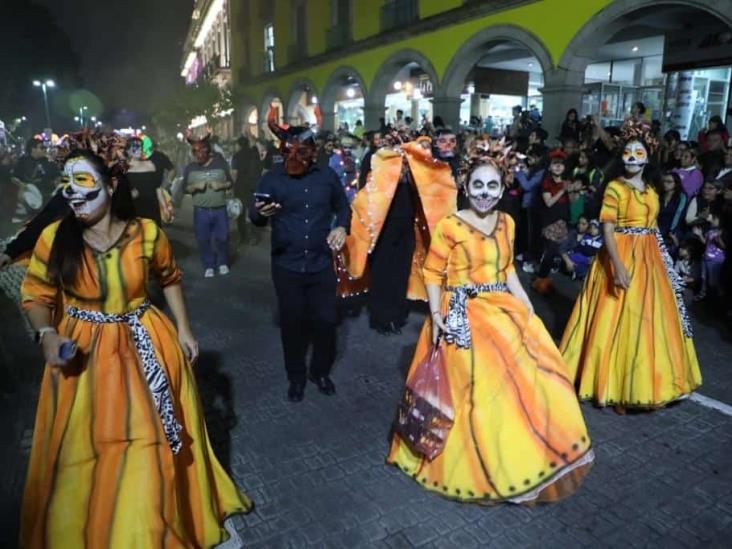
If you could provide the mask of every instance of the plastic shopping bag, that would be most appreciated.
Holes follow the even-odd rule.
[[[398,408],[395,430],[414,452],[424,455],[430,461],[440,454],[443,449],[454,420],[454,409],[446,369],[443,347],[438,343],[423,361],[416,366],[408,380]]]

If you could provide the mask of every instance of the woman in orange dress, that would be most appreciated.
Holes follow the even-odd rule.
[[[423,326],[409,376],[430,352],[442,332],[446,370],[454,408],[454,422],[441,453],[431,461],[411,448],[398,434],[394,433],[387,462],[396,465],[428,489],[460,501],[483,503],[555,501],[574,492],[595,459],[587,430],[561,355],[533,309],[513,266],[514,219],[494,209],[503,191],[501,172],[490,164],[473,169],[468,181],[469,207],[438,222],[423,269],[432,315]]]
[[[230,537],[222,523],[229,515],[248,511],[252,505],[246,495],[239,491],[217,460],[209,443],[191,364],[199,352],[189,326],[180,284],[181,276],[165,234],[149,219],[135,218],[129,186],[120,170],[114,173],[102,159],[87,152],[72,153],[64,165],[63,190],[73,213],[47,227],[36,244],[22,288],[22,302],[35,329],[47,362],[38,403],[29,468],[22,504],[20,547],[100,548],[105,547],[211,547]],[[157,274],[178,328],[149,302],[146,294],[149,270]]]
[[[644,129],[627,125],[624,129],[628,140],[623,152],[624,176],[611,181],[605,190],[600,217],[603,227],[605,246],[592,264],[565,330],[560,347],[581,400],[592,400],[599,406],[613,405],[618,413],[624,413],[626,408],[653,409],[688,395],[701,384],[701,376],[692,338],[692,329],[683,301],[683,286],[676,273],[656,223],[660,207],[658,193],[644,176],[649,151],[643,139]]]

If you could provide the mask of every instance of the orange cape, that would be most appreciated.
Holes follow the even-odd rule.
[[[457,189],[449,164],[433,159],[430,152],[413,141],[401,146],[401,152],[382,148],[372,157],[372,170],[364,187],[357,194],[352,204],[352,218],[350,231],[344,250],[336,259],[336,271],[339,279],[338,294],[342,297],[365,291],[368,284],[367,264],[369,255],[376,246],[400,178],[404,158],[408,162],[412,180],[418,195],[414,227],[416,242],[408,288],[407,297],[414,300],[427,300],[427,295],[422,273],[422,268],[430,242],[430,235],[438,221],[456,210]]]

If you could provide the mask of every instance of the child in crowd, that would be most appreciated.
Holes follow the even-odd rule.
[[[721,295],[720,277],[725,258],[725,246],[720,225],[721,221],[721,208],[714,207],[710,210],[709,219],[710,228],[703,237],[705,245],[703,262],[704,266],[703,288],[702,293],[699,298],[703,298],[708,294],[716,295]]]
[[[581,149],[577,158],[577,165],[573,171],[573,177],[583,174],[587,176],[588,182],[584,189],[584,210],[586,214],[594,218],[598,216],[601,204],[604,179],[604,173],[599,167],[595,166],[591,160],[588,149]]]
[[[702,259],[704,247],[699,238],[688,238],[681,243],[678,249],[678,258],[675,263],[674,268],[681,278],[684,286],[684,301],[687,306],[691,303],[697,293],[701,289],[703,275],[701,258]]]
[[[590,265],[595,256],[603,246],[603,239],[601,233],[599,220],[594,219],[589,222],[589,227],[586,233],[580,237],[576,247],[568,255],[565,259],[565,264],[573,279],[577,278],[582,279],[587,274]]]
[[[584,215],[586,204],[585,196],[589,185],[589,180],[586,174],[582,173],[578,173],[573,176],[568,190],[569,202],[569,224],[572,226],[576,225],[580,217]]]

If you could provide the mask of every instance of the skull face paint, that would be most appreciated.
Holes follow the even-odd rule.
[[[635,175],[644,168],[648,161],[647,151],[644,145],[638,141],[630,141],[625,147],[622,157],[626,172],[631,175]]]
[[[65,163],[61,179],[62,194],[69,204],[76,217],[82,220],[88,220],[94,217],[106,208],[110,199],[109,195],[102,181],[102,177],[91,162],[84,158],[74,158]]]
[[[501,198],[504,190],[501,174],[496,168],[490,165],[486,165],[477,168],[471,172],[467,187],[467,192],[471,208],[480,215],[484,215],[493,210]]]

